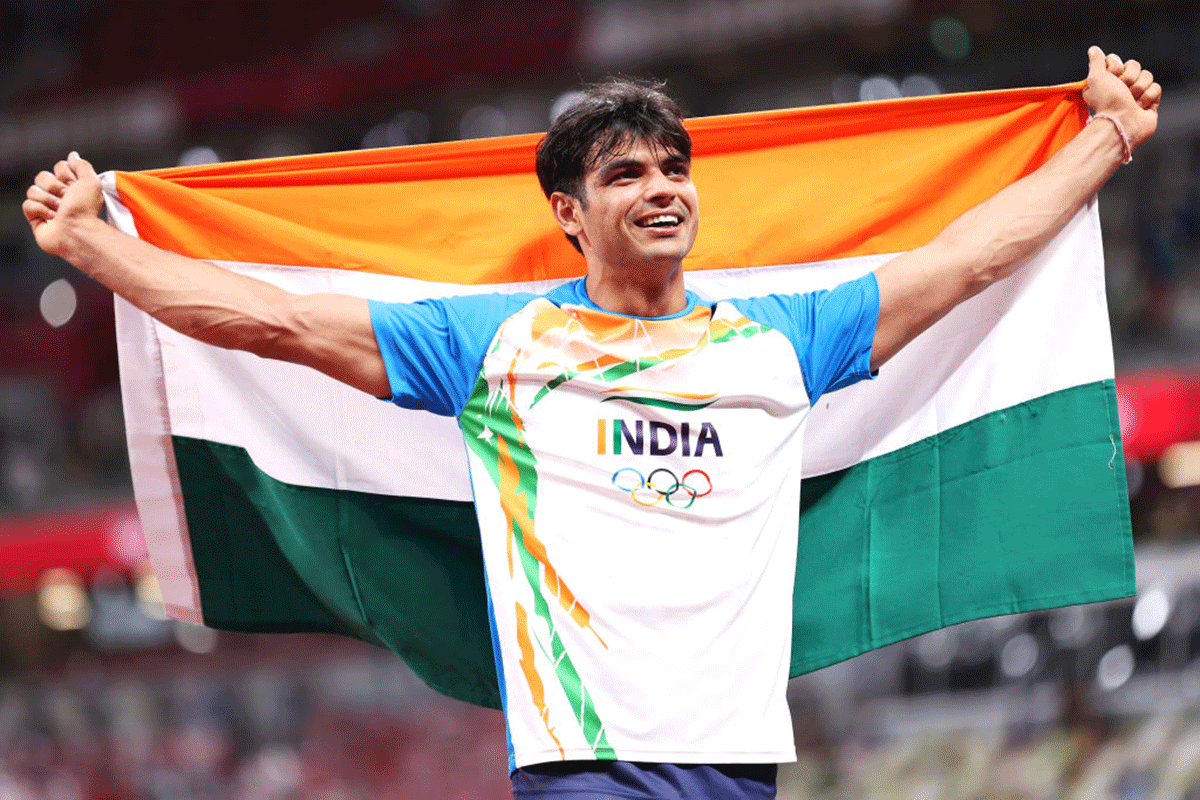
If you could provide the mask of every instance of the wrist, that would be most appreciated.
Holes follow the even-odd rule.
[[[1089,125],[1095,123],[1108,127],[1115,133],[1118,146],[1121,152],[1123,164],[1128,164],[1132,159],[1133,142],[1130,137],[1128,128],[1124,122],[1116,116],[1105,112],[1095,112],[1088,120]]]
[[[86,260],[88,254],[96,250],[98,240],[110,226],[96,215],[64,215],[59,218],[61,229],[59,245],[55,254],[77,267],[82,267],[81,262]]]

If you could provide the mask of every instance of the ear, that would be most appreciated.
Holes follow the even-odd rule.
[[[583,229],[581,214],[581,204],[579,199],[562,191],[555,191],[549,199],[552,212],[561,229],[568,235],[578,237],[582,233]]]

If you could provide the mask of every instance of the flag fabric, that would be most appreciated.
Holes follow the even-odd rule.
[[[1129,596],[1134,590],[1133,550],[1115,396],[1098,215],[1093,201],[1023,270],[964,303],[885,365],[878,378],[820,398],[808,425],[793,614],[793,676],[935,628],[982,617]],[[499,707],[480,550],[462,436],[454,419],[408,411],[357,392],[307,368],[210,347],[176,333],[117,299],[121,376],[135,494],[149,551],[169,613],[183,621],[239,631],[319,631],[353,636],[396,651],[431,687],[468,702]],[[545,291],[584,272],[584,263],[557,229],[533,173],[533,135],[103,175],[109,220],[145,241],[301,292],[338,292],[392,301],[489,292]],[[713,298],[830,288],[927,242],[953,218],[1044,163],[1087,119],[1079,84],[689,119],[702,220],[697,244],[685,264],[690,287]]]

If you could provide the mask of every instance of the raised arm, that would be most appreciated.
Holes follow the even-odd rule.
[[[876,270],[880,293],[879,320],[873,345],[871,365],[874,370],[958,304],[1015,271],[1065,227],[1069,220],[1093,197],[1130,152],[1155,132],[1161,88],[1136,60],[1124,61],[1093,46],[1089,51],[1089,72],[1083,98],[1098,115],[1106,115],[1112,119],[1096,118],[1041,167],[955,219],[928,244],[898,257]]]
[[[295,295],[267,283],[233,273],[205,261],[188,258],[127,235],[104,223],[98,216],[103,203],[101,184],[90,164],[75,153],[56,164],[53,172],[39,172],[22,206],[40,249],[62,258],[163,323],[191,337],[218,347],[244,350],[266,357],[306,365],[376,397],[391,396],[384,364],[375,340],[366,299],[331,294]]]

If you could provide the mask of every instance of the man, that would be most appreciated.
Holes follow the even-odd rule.
[[[1053,237],[1156,126],[1160,90],[1148,71],[1092,48],[1085,97],[1097,117],[1043,167],[952,222],[933,241],[827,293],[702,301],[684,287],[682,262],[695,240],[700,206],[690,175],[690,143],[676,106],[658,91],[630,83],[606,84],[561,117],[538,147],[538,174],[556,221],[585,257],[588,276],[547,293],[386,304],[333,295],[299,296],[129,238],[99,222],[100,188],[91,166],[76,155],[37,176],[23,207],[40,246],[74,264],[161,321],[210,344],[305,364],[375,396],[458,419],[466,441],[482,539],[498,675],[507,718],[514,791],[521,798],[772,797],[775,763],[795,757],[785,699],[803,430],[808,410],[820,395],[867,377],[952,307],[1014,271]]]

